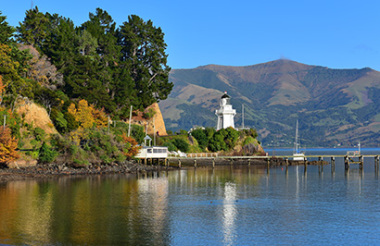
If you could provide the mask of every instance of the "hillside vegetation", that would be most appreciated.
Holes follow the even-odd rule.
[[[190,129],[193,125],[215,127],[217,118],[214,113],[219,105],[219,99],[225,90],[231,97],[231,102],[238,113],[235,117],[236,125],[241,125],[242,120],[241,109],[243,103],[245,107],[245,126],[256,128],[264,146],[292,146],[294,139],[296,120],[299,119],[299,130],[301,137],[301,144],[305,146],[353,146],[360,141],[363,146],[380,146],[380,73],[369,68],[357,69],[330,69],[326,67],[311,66],[284,59],[251,66],[238,67],[210,65],[191,69],[184,69],[172,70],[170,74],[170,80],[174,83],[174,87],[168,99],[160,103],[167,129],[175,130],[180,129]]]
[[[36,8],[26,11],[25,19],[16,28],[9,25],[0,11],[0,117],[1,121],[0,144],[0,166],[10,162],[20,156],[25,159],[37,160],[41,163],[59,162],[79,166],[87,164],[111,164],[124,161],[133,157],[138,151],[137,143],[141,143],[145,134],[142,126],[132,125],[131,137],[126,136],[128,131],[126,121],[133,106],[133,116],[144,115],[145,121],[152,118],[163,125],[159,112],[154,112],[155,103],[166,98],[173,86],[168,79],[170,68],[167,64],[166,44],[164,40],[164,33],[149,20],[145,21],[136,15],[132,15],[117,28],[111,16],[105,11],[98,8],[95,13],[89,13],[89,20],[76,27],[70,19],[55,14],[43,13]],[[17,153],[17,149],[27,150],[21,154]],[[159,128],[162,133],[166,131],[164,126]]]

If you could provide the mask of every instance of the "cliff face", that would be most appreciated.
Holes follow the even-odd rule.
[[[33,124],[34,127],[39,127],[44,130],[46,134],[57,134],[58,132],[55,128],[46,110],[42,107],[32,102],[21,100],[19,100],[16,105],[16,113],[25,118],[23,120],[29,124]],[[157,103],[154,103],[145,110],[146,113],[149,109],[153,109],[155,113],[153,117],[149,119],[143,118],[143,113],[139,111],[138,115],[132,117],[132,124],[140,125],[144,127],[144,130],[147,126],[147,133],[153,135],[154,131],[160,135],[167,135],[165,125],[161,111]]]
[[[148,112],[151,108],[155,113],[153,117],[149,119],[145,119],[142,112],[139,112],[138,115],[132,117],[131,125],[132,124],[143,126],[145,130],[146,128],[148,134],[154,134],[154,132],[158,133],[160,135],[167,135],[165,125],[161,111],[159,107],[158,103],[154,103],[146,109],[145,110],[144,112]]]
[[[24,117],[24,121],[29,124],[33,124],[34,127],[38,127],[44,130],[46,134],[56,134],[58,133],[53,124],[45,108],[42,107],[32,102],[21,100],[19,100],[16,105],[16,111],[20,116]]]

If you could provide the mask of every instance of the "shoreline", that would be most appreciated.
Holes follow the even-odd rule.
[[[64,164],[38,164],[34,166],[15,168],[0,168],[0,184],[6,183],[10,181],[15,181],[35,179],[44,179],[67,176],[89,176],[96,175],[119,174],[131,174],[151,172],[163,170],[176,170],[181,168],[177,166],[177,161],[172,161],[168,167],[160,165],[147,165],[141,164],[135,161],[130,161],[124,163],[108,165],[92,165],[76,167],[71,167]],[[235,161],[231,162],[226,160],[220,160],[216,162],[216,166],[237,165],[247,165],[247,161]],[[201,160],[197,160],[197,167],[212,167],[212,160]],[[285,161],[281,159],[275,159],[270,162],[270,167],[285,166]],[[249,165],[266,167],[267,163],[265,160],[252,160]],[[194,167],[194,162],[190,160],[182,161],[183,168],[189,168]],[[308,165],[324,165],[329,164],[325,161],[313,161],[308,163]],[[304,165],[304,161],[290,161],[288,166],[297,165]]]
[[[125,162],[125,163],[109,165],[99,165],[95,166],[91,165],[82,167],[70,167],[63,164],[38,164],[34,166],[15,168],[0,168],[0,184],[5,183],[11,181],[15,181],[33,179],[42,179],[55,177],[70,176],[87,176],[96,175],[119,174],[133,174],[141,172],[150,172],[159,170],[164,167],[155,165],[155,166],[139,164],[133,161]],[[168,170],[174,169],[173,167],[169,167]]]

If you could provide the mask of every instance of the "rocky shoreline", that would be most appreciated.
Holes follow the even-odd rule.
[[[164,169],[169,170],[178,169],[178,160],[172,160],[172,166],[166,167],[159,165],[147,165],[141,164],[135,161],[128,161],[123,163],[108,165],[69,166],[65,164],[59,164],[55,163],[51,164],[38,164],[33,166],[14,168],[8,168],[6,167],[0,168],[0,183],[4,183],[10,181],[33,179],[38,179],[62,176],[87,175],[121,174],[128,174],[150,172],[156,171]],[[281,166],[286,166],[284,159],[272,159],[270,163],[270,167]],[[203,159],[197,161],[198,166],[212,166],[212,160],[201,160]],[[252,160],[250,165],[261,166],[266,166],[267,162],[264,160]],[[187,160],[182,160],[183,167],[190,167],[194,166],[194,161],[189,159]],[[307,163],[310,165],[326,165],[329,163],[325,161],[312,161]],[[226,165],[233,164],[228,160],[218,160],[216,164],[219,165]],[[247,165],[247,160],[235,160],[233,165]],[[289,161],[288,165],[304,165],[304,161]]]
[[[139,164],[134,161],[131,161],[119,164],[107,165],[99,165],[95,166],[91,165],[77,167],[67,166],[64,164],[39,164],[35,166],[15,168],[0,168],[0,183],[4,183],[4,182],[20,180],[46,178],[58,176],[90,175],[115,174],[123,174],[143,172],[150,172],[159,170],[165,167],[160,166],[156,166]],[[173,169],[171,166],[169,169]]]

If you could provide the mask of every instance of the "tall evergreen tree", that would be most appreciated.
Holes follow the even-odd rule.
[[[19,42],[26,44],[32,45],[40,51],[46,38],[49,34],[49,20],[45,14],[39,12],[37,5],[35,8],[26,11],[26,16],[23,22],[19,22],[19,27],[16,28],[19,33],[17,37]]]
[[[155,102],[166,98],[174,85],[168,81],[170,68],[167,64],[167,59],[168,55],[164,52],[167,46],[164,40],[164,34],[161,29],[154,27],[151,20],[146,21],[135,15],[128,16],[128,21],[123,23],[118,32],[118,42],[122,49],[122,55],[121,60],[130,71],[130,75],[135,84],[134,88],[140,101],[138,105],[144,108]]]
[[[6,16],[3,16],[1,10],[0,12],[0,43],[4,44],[8,44],[13,41],[12,40],[11,37],[12,37],[15,30],[16,29],[11,26],[10,26],[6,20]]]

